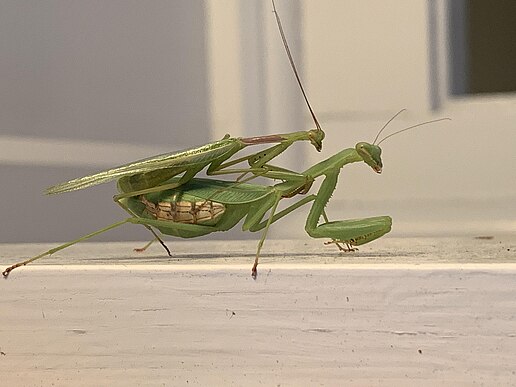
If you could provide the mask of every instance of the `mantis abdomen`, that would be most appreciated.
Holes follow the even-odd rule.
[[[143,195],[139,199],[145,206],[145,211],[155,219],[159,220],[190,224],[212,224],[223,215],[226,209],[224,204],[208,200],[193,200],[189,201],[185,200],[176,201],[172,200],[165,200],[154,203],[150,201]]]

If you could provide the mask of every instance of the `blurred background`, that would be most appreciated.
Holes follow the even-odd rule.
[[[41,242],[70,240],[124,218],[126,214],[111,200],[116,188],[113,183],[48,198],[42,194],[44,187],[155,154],[174,151],[218,139],[224,135],[247,136],[303,130],[314,127],[285,56],[269,0],[148,1],[0,0],[0,242]],[[306,144],[295,144],[276,163],[299,171],[359,141],[372,141],[385,122],[400,109],[408,110],[388,126],[384,134],[432,119],[450,116],[452,120],[425,126],[382,142],[384,171],[380,176],[361,163],[345,167],[327,211],[332,220],[390,214],[394,220],[392,235],[487,235],[516,232],[516,2],[510,0],[392,0],[386,3],[372,0],[276,0],[278,10],[310,101],[327,135],[322,154]],[[309,207],[296,211],[269,231],[272,238],[307,238],[303,226]],[[127,226],[100,236],[95,240],[147,240],[150,236],[143,227]],[[239,229],[212,235],[218,238],[258,238]]]

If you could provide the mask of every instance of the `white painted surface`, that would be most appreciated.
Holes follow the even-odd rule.
[[[13,272],[8,280],[0,281],[2,312],[0,316],[0,367],[5,385],[321,385],[473,385],[512,385],[516,379],[514,364],[516,353],[516,266],[514,237],[495,237],[489,240],[468,238],[422,239],[386,238],[351,256],[342,256],[313,242],[286,241],[269,243],[257,282],[250,279],[249,270],[254,246],[241,242],[174,243],[175,259],[159,259],[161,251],[156,248],[138,259],[128,257],[129,244],[83,244],[42,263],[70,262],[79,257],[74,266],[34,265]],[[1,245],[2,266],[23,252],[30,255],[44,247],[37,245]],[[215,257],[215,264],[208,264],[210,257]]]

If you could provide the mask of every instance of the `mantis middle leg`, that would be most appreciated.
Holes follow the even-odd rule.
[[[281,211],[276,214],[275,212],[282,197],[279,193],[275,193],[266,202],[261,204],[261,208],[256,209],[256,211],[252,211],[245,221],[243,226],[243,230],[247,230],[254,232],[264,229],[262,235],[258,244],[255,259],[252,270],[252,276],[255,280],[257,276],[257,268],[259,261],[260,252],[268,232],[270,225],[298,208],[311,201],[315,200],[316,196],[312,195],[306,197],[302,199]],[[267,219],[262,221],[266,213],[270,208],[270,213]]]

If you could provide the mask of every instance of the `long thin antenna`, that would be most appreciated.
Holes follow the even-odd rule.
[[[406,109],[402,109],[389,119],[380,130],[376,136],[372,144],[374,145],[379,136],[382,132],[388,125],[391,122],[399,115],[403,112],[407,110]]]
[[[379,141],[377,145],[380,145],[382,142],[391,137],[402,132],[418,127],[432,123],[434,123],[446,120],[452,120],[449,118],[440,118],[442,119],[437,119],[425,122],[415,125],[409,127],[395,132],[385,137],[380,141]]]
[[[272,0],[273,12],[275,15],[276,20],[283,44],[289,60],[291,66],[295,75],[297,81],[302,93],[311,115],[313,119],[317,129],[322,131],[321,127],[311,106],[308,99],[304,89],[299,75],[296,67],[287,41],[284,33],[280,18],[276,9],[274,0]]]

